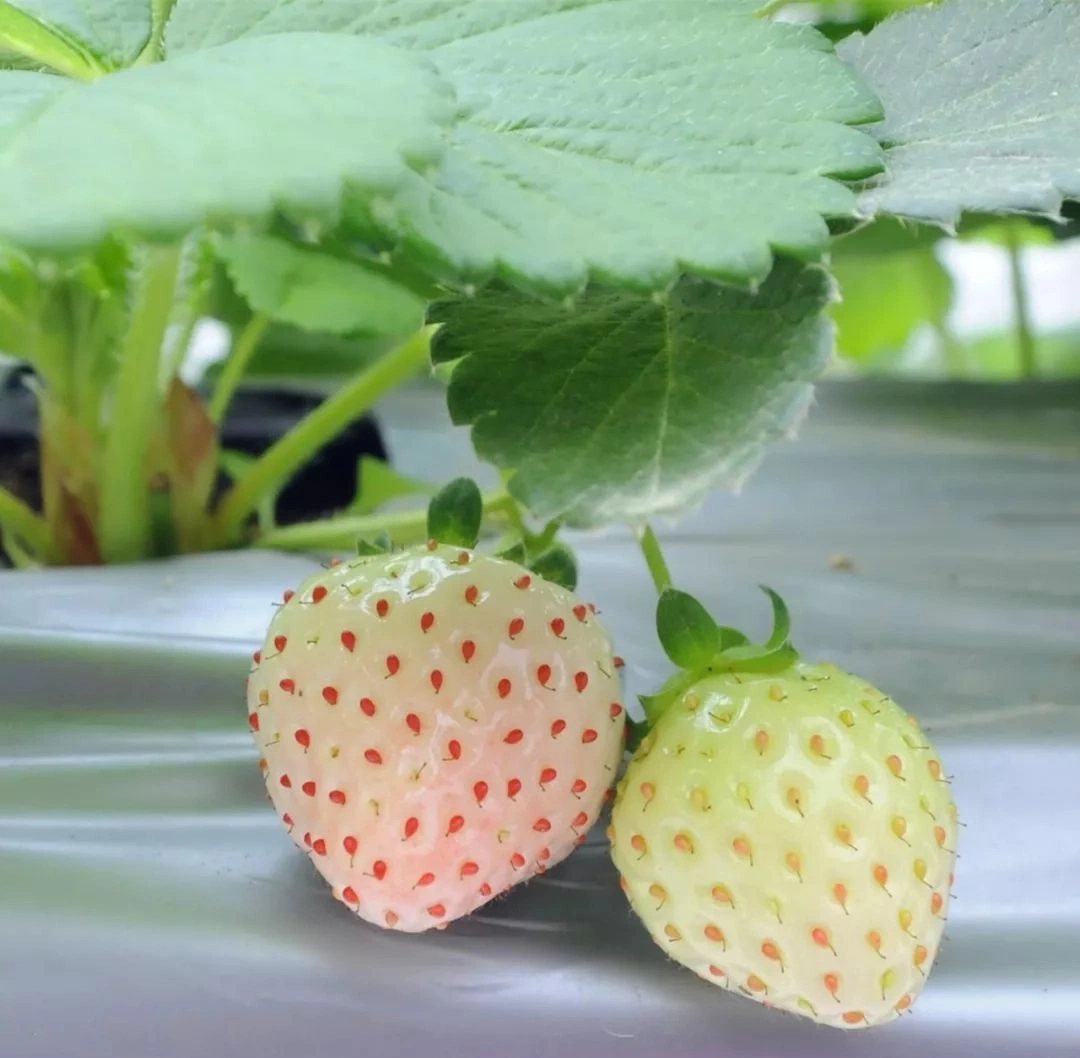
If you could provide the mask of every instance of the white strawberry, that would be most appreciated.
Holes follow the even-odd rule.
[[[506,889],[559,862],[586,836],[612,783],[623,743],[624,715],[610,639],[590,607],[522,566],[459,546],[430,545],[398,553],[364,556],[316,574],[287,599],[273,620],[248,682],[249,717],[272,802],[295,840],[342,901],[371,923],[409,932],[437,927],[469,913]]]
[[[888,1022],[909,1008],[923,986],[938,950],[948,908],[957,835],[956,811],[939,757],[916,721],[868,682],[832,666],[800,663],[786,641],[787,616],[779,603],[781,634],[757,651],[729,629],[708,628],[685,599],[667,646],[696,624],[696,642],[668,652],[691,665],[660,698],[646,701],[655,722],[619,785],[611,833],[613,858],[633,908],[663,950],[707,980],[778,1008],[844,1029]],[[710,656],[702,646],[714,632],[719,648]]]

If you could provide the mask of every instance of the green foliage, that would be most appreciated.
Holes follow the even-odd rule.
[[[1019,210],[1056,216],[1065,197],[1080,198],[1080,80],[1075,71],[1080,45],[1080,13],[1075,0],[950,0],[884,22],[866,35],[850,37],[840,45],[840,53],[874,88],[884,101],[886,118],[871,129],[886,148],[888,174],[859,196],[862,209],[954,225],[963,212],[1000,213]]]
[[[367,239],[384,239],[447,278],[481,283],[496,274],[528,288],[559,294],[580,289],[589,278],[651,290],[665,287],[683,270],[733,279],[765,278],[774,249],[809,259],[819,256],[826,243],[825,217],[851,215],[852,194],[832,177],[860,177],[879,170],[879,153],[871,138],[847,125],[880,117],[877,101],[834,57],[827,42],[807,27],[771,23],[755,16],[751,0],[576,0],[433,0],[366,0],[328,5],[318,0],[233,0],[224,19],[217,0],[179,0],[167,31],[170,54],[282,32],[318,30],[379,35],[392,44],[423,53],[454,89],[464,112],[451,132],[441,164],[409,175],[391,199],[354,198],[349,220]]]
[[[31,72],[0,70],[0,238],[31,251],[64,252],[94,247],[113,231],[155,239],[174,239],[207,222],[263,221],[280,208],[307,221],[337,222],[343,190],[360,189],[370,196],[399,187],[411,164],[428,165],[441,153],[442,129],[455,115],[448,91],[420,60],[369,38],[311,33],[239,41],[158,64],[123,70],[87,84]]]
[[[269,235],[238,235],[223,239],[217,249],[239,293],[253,309],[276,320],[304,330],[333,334],[391,338],[409,334],[422,326],[427,302],[401,285],[377,262],[341,258]]]
[[[921,324],[939,327],[943,322],[952,302],[952,279],[934,252],[940,233],[934,229],[906,227],[892,220],[883,220],[836,241],[830,263],[841,290],[842,301],[830,310],[837,327],[837,351],[849,358],[862,361],[901,350]]]
[[[673,663],[681,668],[690,669],[707,666],[720,650],[720,631],[715,621],[705,608],[691,595],[675,589],[667,589],[659,597],[656,614],[657,633],[665,652]]]
[[[65,48],[80,56],[87,70],[98,68],[103,72],[127,65],[136,60],[150,38],[152,22],[151,6],[148,0],[4,0],[0,5],[0,33],[10,41],[5,29],[21,15],[25,34],[17,38],[28,44],[26,49],[19,49],[22,55],[50,65],[47,55],[36,54],[30,47],[35,41],[48,49],[52,37],[54,47]],[[42,32],[33,32],[34,22],[42,27]]]
[[[471,299],[438,306],[435,316],[444,323],[433,352],[437,362],[465,357],[450,379],[449,404],[455,422],[473,425],[473,443],[481,457],[513,472],[509,488],[539,518],[565,514],[576,524],[642,520],[658,513],[682,511],[697,502],[715,485],[735,485],[753,469],[767,443],[793,430],[806,410],[813,380],[827,364],[831,334],[820,314],[829,297],[829,278],[819,269],[782,261],[757,293],[686,278],[661,298],[598,289],[587,292],[571,307],[530,298],[507,289],[490,288]]]

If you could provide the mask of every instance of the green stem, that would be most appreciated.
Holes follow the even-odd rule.
[[[1011,284],[1015,317],[1015,333],[1018,357],[1018,364],[1021,377],[1027,379],[1035,378],[1038,374],[1035,342],[1031,322],[1030,303],[1022,266],[1022,252],[1019,234],[1021,227],[1019,222],[1011,220],[1006,223],[1005,229],[1009,260]]]
[[[269,314],[259,312],[253,315],[233,343],[215,388],[209,407],[209,414],[215,425],[219,425],[223,419],[233,396],[259,343],[271,321]]]
[[[372,538],[384,532],[391,536],[395,544],[405,546],[421,542],[426,538],[427,522],[427,508],[414,510],[367,515],[347,515],[275,529],[260,536],[253,542],[256,547],[279,550],[308,552],[312,551],[352,549],[358,538]],[[510,521],[516,504],[506,492],[500,490],[483,495],[482,499],[485,518],[500,517]]]
[[[106,563],[135,561],[149,555],[152,532],[151,506],[146,471],[146,454],[160,408],[158,380],[161,352],[172,313],[181,253],[180,246],[147,248],[134,299],[132,316],[122,345],[118,378],[106,434],[101,475],[99,544]]]
[[[164,57],[164,36],[169,17],[177,0],[151,0],[151,31],[150,36],[146,44],[134,61],[133,66],[142,66],[162,61]]]
[[[38,515],[23,501],[0,485],[0,530],[32,550],[34,559],[45,559],[51,550],[49,529],[44,519]]]
[[[425,328],[376,362],[316,408],[258,458],[252,466],[226,495],[215,517],[216,540],[221,547],[237,543],[245,522],[267,492],[280,486],[342,430],[374,405],[381,397],[429,363],[429,350],[433,328]]]
[[[757,9],[755,13],[759,18],[768,18],[788,6],[794,0],[768,0]]]
[[[638,531],[638,542],[658,594],[662,593],[672,587],[672,578],[657,537],[651,526],[647,523]]]
[[[58,30],[47,26],[5,0],[0,0],[0,46],[55,72],[81,81],[93,81],[110,72],[110,68],[102,63],[84,47]]]

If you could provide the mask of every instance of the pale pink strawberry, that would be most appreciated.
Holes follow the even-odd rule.
[[[371,923],[416,932],[448,923],[566,857],[595,821],[621,755],[625,719],[610,640],[591,608],[517,564],[456,548],[430,545],[401,553],[361,557],[316,574],[287,598],[272,622],[248,682],[249,722],[259,747],[269,795],[290,833],[332,887],[333,894]]]

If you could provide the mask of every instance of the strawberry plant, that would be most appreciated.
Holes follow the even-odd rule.
[[[903,312],[873,336],[837,299],[928,296],[934,319],[943,313],[942,279],[925,255],[936,234],[1010,213],[1057,223],[1066,201],[1080,198],[1080,82],[1069,72],[1080,38],[1076,0],[867,0],[850,23],[825,4],[826,33],[799,19],[803,5],[721,0],[0,0],[0,349],[31,366],[40,413],[41,509],[0,487],[0,532],[15,565],[124,563],[185,552],[249,547],[336,551],[387,531],[397,551],[377,545],[304,584],[275,617],[250,679],[249,713],[272,797],[286,824],[343,901],[377,923],[412,930],[446,922],[563,856],[595,814],[615,763],[624,719],[607,635],[572,591],[574,558],[557,541],[561,527],[633,526],[664,599],[672,599],[650,519],[676,518],[714,489],[742,485],[773,441],[794,435],[835,349],[834,315],[871,347],[905,332]],[[672,874],[672,920],[646,907],[656,879],[631,857],[672,837],[622,825],[629,800],[683,781],[671,762],[626,788],[616,815],[616,853],[634,904],[652,930],[694,937],[680,957],[761,997],[844,1026],[874,1023],[907,1007],[941,929],[933,905],[911,912],[926,954],[882,971],[873,995],[866,968],[907,944],[880,915],[878,866],[909,895],[912,874],[945,901],[946,846],[931,846],[916,808],[951,811],[925,775],[831,821],[820,858],[794,850],[817,885],[793,898],[789,932],[733,936],[727,959],[702,955],[700,890],[689,874]],[[674,662],[691,672],[648,703],[668,702],[633,769],[651,767],[687,733],[670,695],[731,697],[745,671],[748,727],[701,737],[752,788],[764,767],[740,737],[754,727],[787,739],[804,720],[870,777],[907,746],[898,706],[860,715],[864,681],[796,661],[783,633],[759,650],[684,605],[680,634],[659,623]],[[484,496],[460,483],[426,509],[383,512],[384,499],[438,488],[375,469],[350,510],[299,526],[273,525],[272,498],[326,444],[398,386],[428,371],[444,381],[450,413],[503,484]],[[356,368],[318,407],[255,459],[221,451],[221,426],[246,372],[286,336],[296,359],[316,350]],[[819,899],[831,884],[854,898],[844,931],[867,942],[837,971],[815,935]],[[194,328],[209,316],[230,328],[232,347],[208,391],[181,381]],[[847,779],[809,742],[807,795],[833,808]],[[796,846],[791,816],[772,805],[759,838],[784,857]],[[699,819],[682,803],[672,817],[710,870],[717,859]],[[829,841],[864,824],[869,880]],[[710,780],[700,786],[729,822],[742,819],[741,794]],[[774,892],[739,874],[761,929]],[[724,830],[735,857],[748,858],[754,839]],[[834,1010],[842,972],[862,983]],[[802,683],[829,679],[836,693],[814,698]],[[479,726],[449,720],[454,702]],[[774,989],[773,964],[793,976]],[[912,223],[931,230],[907,244]]]

